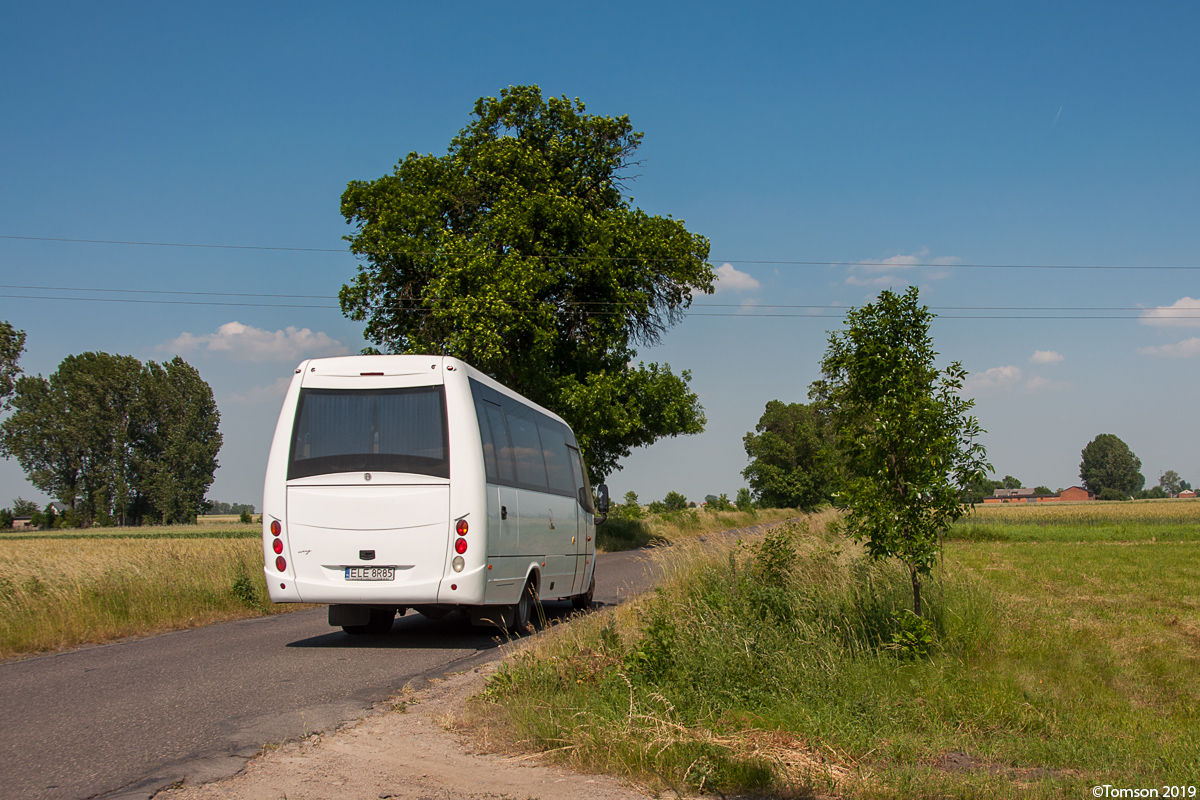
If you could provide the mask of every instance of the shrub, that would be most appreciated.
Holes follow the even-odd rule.
[[[240,522],[244,524],[252,524],[252,517],[251,513],[247,510],[243,509],[239,516]]]

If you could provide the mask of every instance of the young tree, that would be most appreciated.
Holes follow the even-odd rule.
[[[990,471],[984,447],[974,440],[982,431],[974,417],[967,415],[974,403],[959,396],[966,372],[957,361],[939,372],[929,328],[934,315],[919,303],[918,290],[912,286],[902,295],[883,290],[876,302],[848,312],[843,330],[831,334],[822,366],[826,390],[845,463],[845,487],[835,500],[847,509],[847,530],[876,558],[897,557],[910,569],[914,613],[921,615],[921,576],[930,571],[938,550],[940,531],[967,512],[960,500],[960,491]]]
[[[352,181],[342,196],[341,212],[356,231],[346,239],[363,262],[355,279],[340,290],[341,308],[349,318],[366,322],[365,336],[385,351],[403,353],[431,352],[459,357],[566,418],[576,432],[595,483],[611,472],[632,449],[667,436],[702,432],[705,420],[687,371],[675,375],[667,365],[633,365],[637,344],[655,344],[666,330],[681,319],[695,292],[712,293],[715,276],[708,259],[709,241],[686,230],[682,221],[645,214],[622,192],[643,134],[634,131],[628,117],[589,116],[580,100],[544,98],[537,86],[516,86],[476,102],[472,121],[453,139],[445,156],[408,154],[390,174],[373,181]]]
[[[1086,489],[1101,495],[1107,490],[1112,490],[1110,494],[1119,493],[1125,497],[1131,496],[1143,488],[1145,480],[1140,472],[1141,462],[1124,441],[1112,434],[1099,434],[1081,452],[1080,476]]]
[[[828,418],[819,404],[784,403],[774,400],[768,402],[754,432],[747,433],[743,439],[745,450],[751,462],[742,473],[762,506],[782,508],[800,508],[808,512],[830,500],[835,487],[834,454],[834,441]]]

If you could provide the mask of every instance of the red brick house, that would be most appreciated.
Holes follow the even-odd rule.
[[[1057,493],[1048,495],[1040,494],[1035,494],[1033,489],[995,489],[992,497],[984,498],[983,503],[1014,503],[1069,502],[1088,501],[1095,500],[1095,494],[1079,486],[1073,486]]]

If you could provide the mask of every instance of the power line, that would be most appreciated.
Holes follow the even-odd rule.
[[[51,286],[0,284],[0,289],[13,289],[39,291],[57,291],[195,296],[333,300],[337,300],[337,296],[239,292],[203,292],[199,291]],[[1121,311],[1142,313],[1158,309],[1124,306],[929,306],[932,311],[1042,311],[1069,312],[1098,311],[1116,312]],[[796,309],[845,311],[850,308],[843,305],[793,304],[693,303],[689,308],[737,308],[747,312],[763,309]],[[604,305],[618,307],[636,304],[631,302],[607,301],[558,301],[563,305],[575,306],[594,305]],[[57,296],[50,297],[26,295],[0,295],[36,299],[103,300],[107,298],[69,298]],[[261,304],[267,307],[294,307],[337,308],[341,306],[290,306],[279,304]],[[528,301],[528,305],[539,308],[545,304],[541,301]],[[1172,314],[1170,318],[1189,318]],[[139,300],[134,302],[154,302],[149,300]],[[178,304],[188,304],[181,301],[172,301]],[[432,308],[427,305],[421,308]]]
[[[1110,307],[1030,307],[929,307],[934,311],[1102,311],[1125,312],[1138,311],[1138,315],[1120,314],[938,314],[938,319],[1006,319],[1063,320],[1142,319],[1142,313],[1150,309]],[[332,305],[153,299],[63,296],[57,295],[0,294],[0,298],[84,302],[126,303],[217,307],[290,308],[340,310],[340,306]],[[701,317],[831,319],[840,319],[849,308],[841,306],[753,306],[742,312],[710,312],[685,310],[683,315]],[[803,313],[755,313],[756,308],[801,308],[816,311],[841,311],[837,314]],[[1200,314],[1174,314],[1159,319],[1175,320],[1200,319]],[[508,308],[510,312],[526,314],[541,313],[544,309],[536,305],[530,309]],[[266,297],[311,297],[307,296],[237,294],[229,292],[227,296]],[[692,308],[725,307],[741,307],[734,304],[704,304]],[[432,307],[425,306],[404,309],[416,313],[428,313]],[[597,315],[617,315],[620,311],[592,311]],[[162,294],[217,294],[206,293],[167,292]],[[80,290],[73,291],[139,291],[135,290]]]
[[[1131,270],[1135,271],[1158,270],[1179,271],[1200,270],[1200,265],[1143,265],[1025,264],[946,263],[924,262],[893,264],[868,261],[768,260],[725,258],[710,258],[709,262],[720,263],[786,266],[866,267],[899,269],[910,268],[1053,270]],[[294,252],[333,253],[356,255],[346,248],[328,248],[164,242],[0,235],[0,239],[9,240],[183,248]],[[521,257],[576,261],[639,261],[643,257],[579,256],[524,254]],[[423,257],[476,257],[488,254],[432,251],[391,251],[382,255],[403,255]],[[656,259],[650,256],[650,260],[676,260],[672,259]]]

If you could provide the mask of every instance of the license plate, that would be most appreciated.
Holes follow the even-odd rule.
[[[345,580],[350,581],[393,581],[395,577],[395,566],[379,567],[346,566],[345,569]]]

